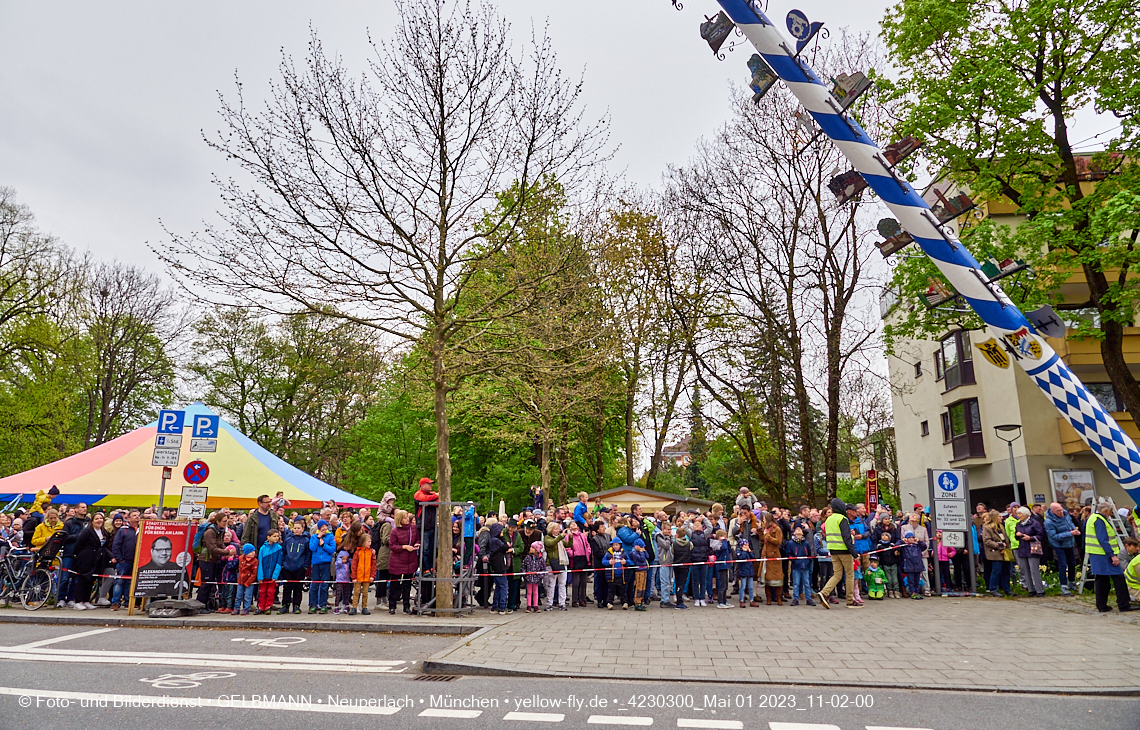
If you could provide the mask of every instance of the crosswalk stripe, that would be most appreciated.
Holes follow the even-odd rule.
[[[545,713],[515,712],[513,711],[506,714],[503,719],[508,720],[544,722],[562,722],[565,718],[565,714],[557,713]]]
[[[649,726],[653,724],[653,717],[629,716],[612,716],[592,715],[587,719],[587,724],[629,725],[636,726]]]
[[[117,631],[117,628],[102,628],[53,638],[20,645],[8,648],[6,651],[23,651],[62,642],[110,632]]]
[[[432,708],[421,711],[418,716],[423,717],[436,717],[447,718],[468,719],[477,718],[482,714],[482,710],[451,709]]]
[[[676,725],[680,728],[699,728],[707,730],[743,730],[743,725],[742,721],[724,720],[715,720],[693,719],[679,718]]]

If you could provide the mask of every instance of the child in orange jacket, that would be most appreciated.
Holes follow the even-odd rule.
[[[355,615],[359,603],[361,615],[370,615],[367,605],[370,588],[375,574],[375,555],[371,548],[371,534],[366,531],[361,534],[361,543],[356,549],[351,561],[350,573],[354,584],[352,604],[348,615]]]

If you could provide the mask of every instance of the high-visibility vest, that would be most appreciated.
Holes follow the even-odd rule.
[[[843,540],[840,529],[840,524],[842,520],[846,519],[845,515],[834,513],[825,520],[826,539],[828,550],[832,553],[838,552],[845,553],[849,552],[847,545]]]
[[[1126,582],[1130,590],[1140,590],[1140,557],[1134,557],[1125,569],[1124,573]]]
[[[1114,528],[1110,521],[1098,513],[1093,513],[1089,518],[1086,524],[1085,531],[1085,549],[1087,554],[1094,555],[1105,555],[1105,552],[1096,536],[1095,527],[1096,520],[1104,521],[1108,542],[1112,545],[1116,545],[1116,533]]]

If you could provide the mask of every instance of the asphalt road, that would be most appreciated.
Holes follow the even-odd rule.
[[[221,726],[267,726],[287,730],[333,725],[339,728],[389,728],[435,730],[485,727],[554,728],[641,726],[727,730],[862,730],[866,728],[927,728],[931,730],[1049,730],[1053,728],[1140,729],[1140,699],[885,690],[858,690],[729,685],[707,682],[652,683],[629,681],[463,677],[447,682],[418,681],[418,661],[454,641],[451,637],[305,632],[260,632],[144,629],[93,629],[59,626],[0,626],[0,729],[123,726],[185,730]]]

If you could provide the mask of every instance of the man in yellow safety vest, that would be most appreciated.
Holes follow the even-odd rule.
[[[1089,518],[1085,527],[1085,550],[1089,557],[1090,566],[1094,579],[1096,605],[1099,612],[1109,612],[1108,597],[1110,586],[1115,590],[1119,611],[1124,612],[1132,610],[1122,562],[1118,552],[1117,534],[1110,519],[1113,513],[1113,505],[1108,502],[1101,502],[1094,513]]]
[[[855,505],[846,504],[843,500],[837,498],[830,501],[833,512],[826,520],[824,526],[826,543],[831,556],[834,572],[831,578],[818,595],[823,607],[830,608],[828,597],[841,580],[845,577],[847,608],[861,608],[862,604],[855,601],[853,560],[856,552],[851,532],[851,521],[857,517],[857,509]]]

